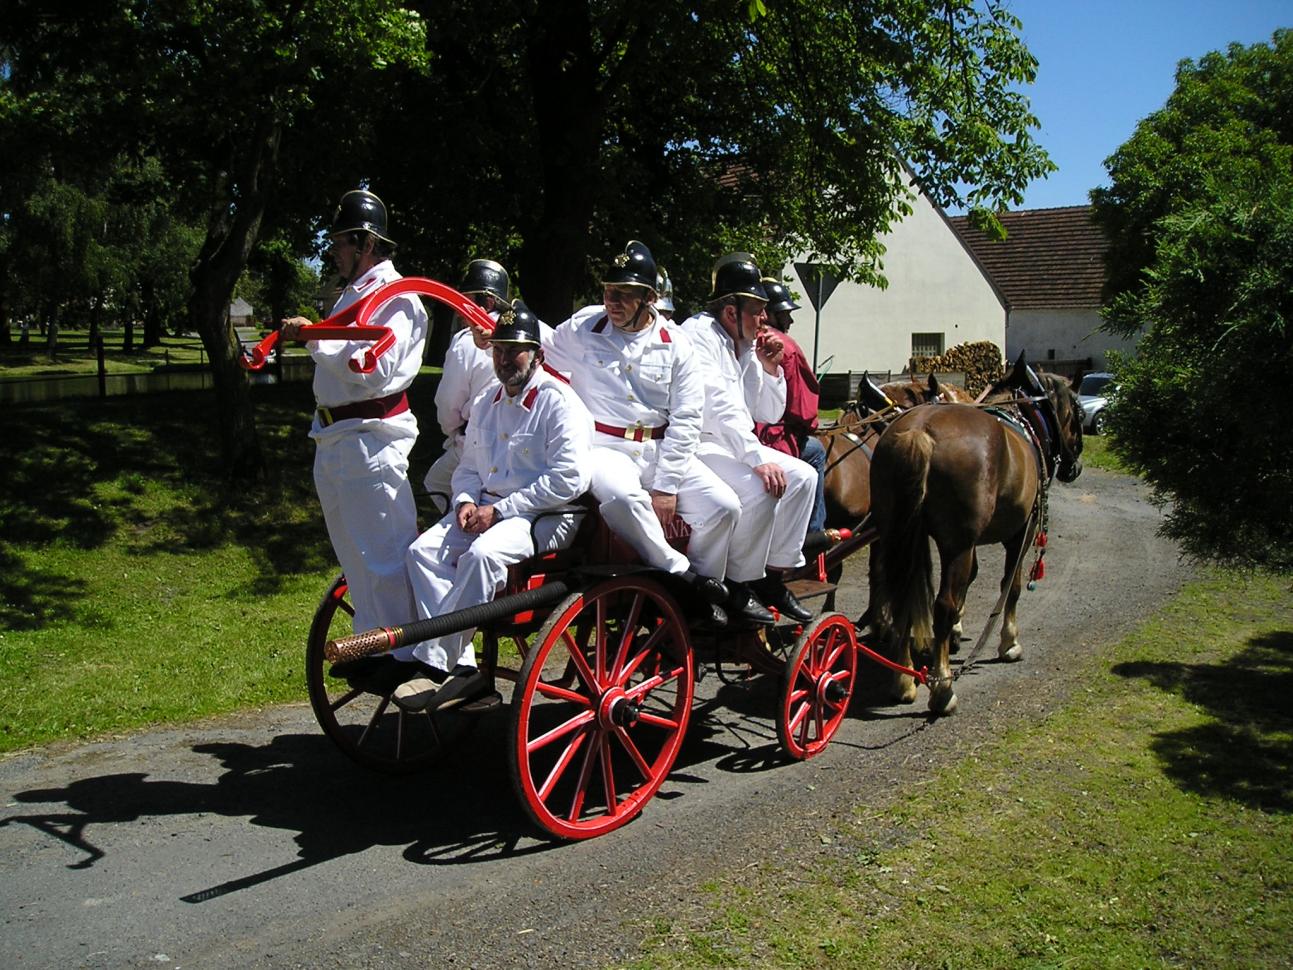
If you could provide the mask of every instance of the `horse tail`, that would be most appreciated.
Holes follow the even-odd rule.
[[[899,638],[910,636],[915,650],[926,651],[932,641],[934,593],[930,544],[923,513],[934,440],[923,428],[898,433],[886,442],[891,448],[892,467],[901,473],[885,484],[890,488],[889,507],[892,521],[882,524],[886,537],[879,551],[879,600]]]

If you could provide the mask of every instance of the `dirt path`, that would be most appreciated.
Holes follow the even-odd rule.
[[[505,773],[506,712],[484,719],[460,758],[422,777],[386,780],[352,766],[321,737],[306,706],[282,708],[87,745],[49,748],[0,760],[0,898],[4,915],[0,967],[482,967],[598,965],[634,956],[646,912],[674,913],[693,904],[693,887],[718,871],[774,857],[808,859],[824,850],[820,829],[859,805],[882,804],[927,770],[991,740],[1003,728],[1039,717],[1076,685],[1076,661],[1151,613],[1191,575],[1172,546],[1154,535],[1160,519],[1138,482],[1090,470],[1078,482],[1052,491],[1052,537],[1046,581],[1021,602],[1021,664],[982,663],[957,683],[961,709],[954,717],[928,723],[922,694],[915,708],[859,705],[827,752],[809,763],[787,764],[778,756],[771,691],[742,691],[707,676],[680,761],[660,793],[637,821],[603,839],[572,845],[550,845],[530,838]],[[987,554],[967,615],[967,632],[975,632],[994,599],[1000,556]],[[847,572],[841,608],[856,617],[866,602],[861,561]]]

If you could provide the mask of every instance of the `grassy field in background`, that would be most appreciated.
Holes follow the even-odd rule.
[[[837,827],[791,853],[798,862],[717,874],[700,888],[710,901],[700,916],[684,921],[656,915],[637,969],[707,967],[881,967],[948,968],[1272,967],[1293,965],[1293,673],[1293,601],[1288,577],[1218,572],[1185,590],[1167,609],[1090,663],[1081,691],[1039,725],[1024,725],[911,788],[910,799]]]
[[[222,480],[212,424],[213,394],[200,392],[113,398],[9,409],[0,455],[6,471],[0,483],[0,745],[0,751],[304,698],[303,644],[310,619],[336,569],[313,488],[309,384],[255,387],[258,422],[268,464],[265,482],[232,490]],[[439,436],[433,418],[434,382],[420,381],[412,403],[424,430],[413,458],[418,479],[433,458]]]
[[[0,379],[97,374],[97,356],[95,350],[88,345],[88,332],[72,330],[59,333],[57,352],[52,360],[48,356],[43,337],[33,330],[26,345],[18,345],[16,337],[12,344],[0,346]],[[123,332],[108,330],[103,335],[105,350],[105,372],[114,374],[147,373],[165,367],[203,366],[207,361],[199,338],[166,336],[156,348],[140,349],[141,332],[136,330],[134,349],[128,353],[122,350]]]

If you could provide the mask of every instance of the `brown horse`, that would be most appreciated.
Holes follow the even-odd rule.
[[[872,517],[880,532],[871,549],[869,614],[896,649],[896,660],[909,667],[912,647],[933,653],[929,708],[936,713],[951,713],[957,705],[949,663],[950,639],[977,567],[976,546],[1003,543],[1007,557],[1001,588],[1006,601],[998,657],[1012,662],[1023,654],[1017,637],[1016,608],[1021,586],[1020,564],[1043,516],[1045,491],[1053,475],[1069,483],[1081,473],[1081,419],[1075,396],[1062,378],[1034,375],[1021,361],[993,390],[1014,398],[1010,414],[962,404],[930,404],[911,409],[894,422],[875,448],[871,472]],[[916,698],[915,684],[909,676],[897,675],[895,686],[897,698],[908,703]],[[938,546],[942,574],[936,598],[933,590],[930,539]]]

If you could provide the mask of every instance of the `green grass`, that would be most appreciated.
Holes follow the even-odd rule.
[[[712,899],[703,918],[682,924],[667,916],[651,921],[644,954],[633,967],[1272,967],[1293,963],[1293,707],[1293,603],[1287,578],[1223,573],[1186,589],[1169,608],[1097,660],[1079,696],[1040,724],[1024,725],[915,787],[909,800],[868,815],[860,813],[799,852],[800,865],[725,873],[701,888]]]
[[[215,404],[210,393],[153,395],[10,409],[0,455],[6,469],[0,488],[0,751],[304,698],[303,645],[310,618],[336,568],[313,490],[309,414],[312,402],[308,383],[255,388],[262,445],[269,457],[265,482],[232,490],[222,479],[209,416]],[[434,382],[419,382],[413,405],[424,429],[414,456],[418,478],[433,457],[439,435],[430,416]]]
[[[0,345],[0,380],[46,376],[71,376],[97,373],[97,354],[89,345],[87,331],[63,331],[59,336],[57,353],[51,361],[42,338],[33,330],[27,345],[19,345],[16,340],[8,345]],[[109,331],[104,334],[105,352],[105,372],[114,374],[145,373],[166,367],[202,366],[207,361],[199,338],[166,336],[158,346],[145,349],[138,347],[143,334],[135,332],[135,348],[130,352],[123,351],[123,334],[119,331]]]
[[[1083,440],[1082,462],[1087,466],[1125,474],[1134,474],[1114,452],[1111,443],[1111,439],[1107,434],[1102,436],[1090,435],[1084,435]]]

